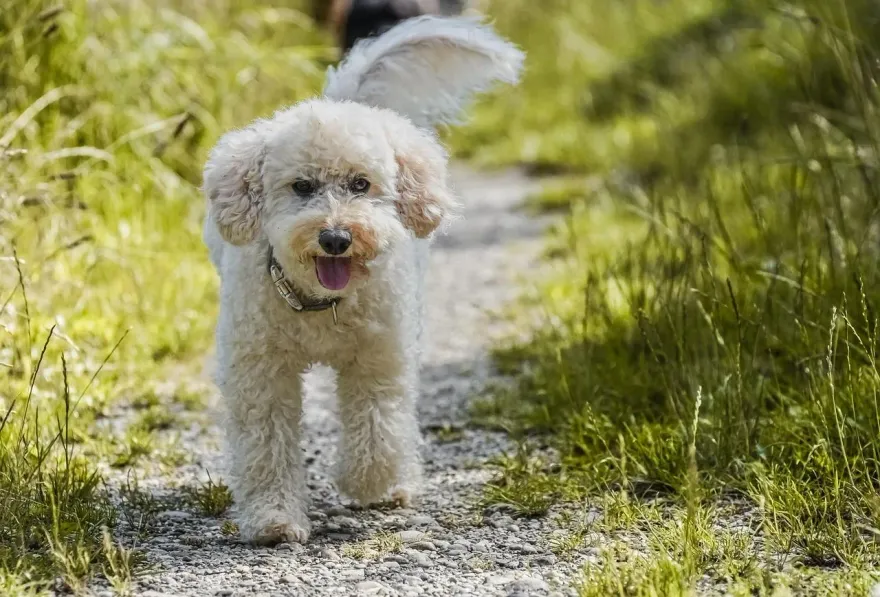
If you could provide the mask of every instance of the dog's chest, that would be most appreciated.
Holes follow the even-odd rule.
[[[395,332],[374,312],[369,312],[361,306],[340,305],[337,310],[337,317],[335,321],[331,310],[316,312],[288,312],[279,327],[285,343],[291,352],[309,364],[334,364],[349,358],[377,336],[386,336]]]

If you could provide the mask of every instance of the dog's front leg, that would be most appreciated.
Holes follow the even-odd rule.
[[[414,371],[408,370],[404,354],[374,354],[360,354],[358,360],[339,369],[338,390],[343,431],[338,478],[339,490],[365,505],[380,501],[391,491],[391,497],[402,504],[408,504],[418,487],[421,475],[421,467],[419,455],[420,435],[416,417],[416,387]]]
[[[227,450],[231,468],[230,485],[237,508],[237,520],[242,538],[252,543],[269,544],[284,542],[304,542],[309,538],[310,524],[307,514],[308,498],[300,442],[300,431],[302,408],[302,381],[299,372],[287,367],[267,367],[272,358],[240,363],[221,385],[227,404]]]

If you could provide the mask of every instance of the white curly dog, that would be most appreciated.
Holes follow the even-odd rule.
[[[431,234],[452,216],[457,204],[447,180],[447,154],[432,131],[435,124],[453,122],[471,98],[496,82],[516,83],[524,54],[473,18],[430,17],[407,20],[376,39],[360,42],[337,69],[330,69],[322,97],[302,102],[223,136],[210,154],[203,176],[208,211],[203,235],[221,279],[220,314],[216,332],[218,385],[225,401],[229,479],[242,538],[253,543],[304,542],[309,537],[308,496],[301,448],[302,374],[316,363],[335,369],[342,430],[337,488],[364,505],[389,498],[406,505],[417,491],[421,473],[419,453],[421,438],[416,418],[423,273]]]

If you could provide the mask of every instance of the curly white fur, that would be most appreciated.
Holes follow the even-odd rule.
[[[303,372],[318,362],[336,369],[342,428],[339,490],[366,504],[388,496],[406,503],[416,492],[420,479],[419,433],[416,419],[422,280],[427,247],[433,232],[453,214],[456,204],[447,180],[447,154],[427,126],[452,117],[468,98],[494,80],[514,81],[522,60],[520,52],[475,21],[434,17],[403,22],[373,43],[359,45],[331,79],[324,98],[305,101],[223,136],[211,153],[203,174],[208,210],[203,236],[221,278],[220,315],[217,327],[217,382],[225,401],[229,482],[237,504],[237,517],[242,536],[252,542],[306,541],[310,531],[304,470],[299,443]],[[339,258],[351,260],[351,278],[341,290],[329,290],[316,274],[317,258],[327,259],[317,235],[327,228],[350,231],[352,243]],[[295,313],[277,293],[266,270],[269,247],[304,300],[340,298],[337,326],[330,311]],[[292,185],[300,179],[312,182],[313,192],[298,194]],[[360,193],[351,183],[358,178],[369,180],[370,188]]]

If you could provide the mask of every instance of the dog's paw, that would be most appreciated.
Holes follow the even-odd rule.
[[[250,543],[258,545],[275,545],[281,543],[306,543],[310,537],[311,526],[306,516],[296,517],[280,512],[276,512],[269,516],[264,517],[262,521],[258,521],[240,526],[242,538]]]
[[[402,487],[398,487],[391,492],[391,499],[394,505],[399,508],[408,508],[413,504],[414,492],[407,488]]]
[[[396,476],[397,469],[392,466],[380,466],[376,465],[367,469],[345,468],[337,475],[336,485],[339,491],[343,494],[358,501],[363,506],[377,503],[387,496]]]

